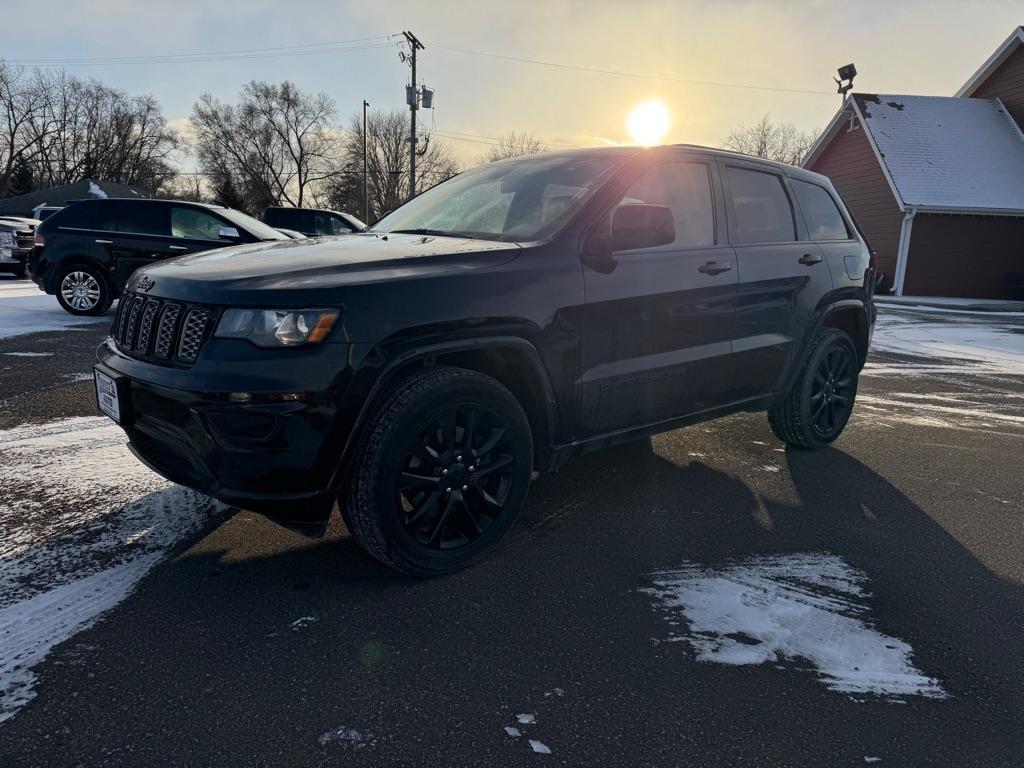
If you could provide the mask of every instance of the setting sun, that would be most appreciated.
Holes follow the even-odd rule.
[[[653,99],[643,102],[632,109],[627,120],[627,128],[632,139],[642,146],[649,146],[658,144],[663,138],[667,132],[670,121],[668,109],[662,101],[657,99]]]

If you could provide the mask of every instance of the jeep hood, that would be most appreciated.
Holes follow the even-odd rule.
[[[515,258],[521,248],[517,244],[464,238],[398,234],[359,233],[335,238],[272,241],[228,247],[189,255],[137,269],[126,289],[132,291],[143,276],[153,283],[147,294],[190,302],[241,306],[289,306],[330,304],[338,289],[354,285],[437,276],[448,273],[497,266]]]

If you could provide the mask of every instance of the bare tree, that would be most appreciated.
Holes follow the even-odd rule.
[[[370,218],[372,223],[407,200],[409,186],[409,127],[407,113],[401,110],[387,111],[370,111],[367,120],[367,169]],[[329,207],[346,211],[359,216],[364,211],[363,182],[363,127],[361,113],[352,116],[345,138],[341,165],[337,174],[317,198]],[[457,174],[459,167],[448,146],[429,136],[421,141],[420,154],[417,160],[417,181],[421,191]]]
[[[817,138],[818,132],[801,130],[791,123],[772,121],[769,114],[765,114],[758,122],[751,125],[741,124],[732,128],[722,143],[725,148],[761,158],[798,166],[806,153]]]
[[[182,146],[181,137],[168,126],[157,101],[151,96],[132,96],[94,80],[82,80],[63,71],[43,72],[37,70],[22,84],[32,95],[23,102],[15,161],[28,168],[35,188],[75,182],[88,177],[157,189],[172,176],[171,158]],[[17,122],[16,100],[11,99],[0,105],[7,113],[8,126]],[[10,172],[0,179],[10,189]]]
[[[194,106],[192,116],[196,153],[202,166],[212,177],[232,180],[232,186],[252,197],[247,206],[252,209],[283,203],[298,206],[308,204],[312,190],[333,176],[337,171],[340,160],[340,136],[333,123],[336,113],[334,102],[324,94],[306,94],[289,82],[274,84],[252,81],[243,88],[238,104],[226,104],[205,93]]]
[[[490,162],[527,155],[546,152],[548,148],[531,133],[511,131],[501,136],[498,141],[499,143],[491,148],[487,154],[487,161]]]

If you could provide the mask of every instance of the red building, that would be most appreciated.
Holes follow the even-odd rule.
[[[1024,27],[1019,27],[953,97],[937,97],[852,93],[811,149],[802,165],[832,178],[877,254],[879,268],[887,274],[881,289],[907,295],[935,295],[983,298],[1024,298],[1024,38]]]

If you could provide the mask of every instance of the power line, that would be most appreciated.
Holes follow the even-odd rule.
[[[27,66],[105,65],[184,63],[285,57],[367,50],[392,47],[392,43],[386,42],[391,35],[380,35],[371,37],[297,45],[173,54],[82,58],[47,59],[43,58],[9,59],[8,63]]]
[[[448,138],[460,138],[483,140],[489,140],[493,142],[500,143],[507,140],[500,137],[488,136],[469,133],[446,130],[443,131],[436,129],[433,132]],[[563,142],[547,141],[540,139],[536,140],[542,144],[568,148],[578,148],[578,145]]]
[[[527,58],[441,45],[431,43],[437,49],[496,59],[563,69],[639,79],[646,79],[685,84],[787,93],[822,95],[834,96],[834,92],[815,90],[776,87],[700,80],[614,70]]]

